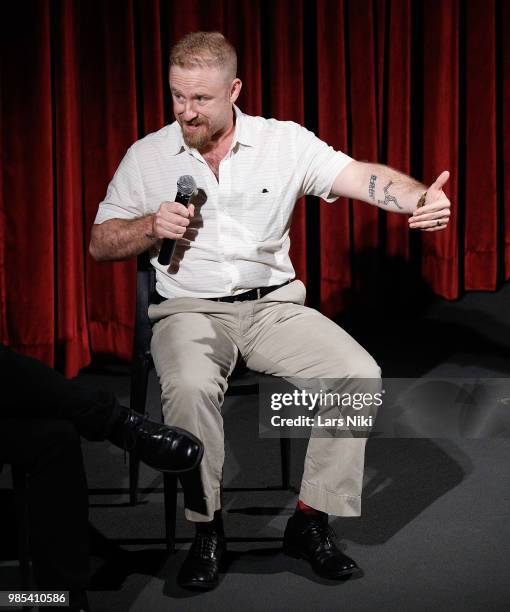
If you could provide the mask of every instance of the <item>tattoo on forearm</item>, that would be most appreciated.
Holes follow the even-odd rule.
[[[397,198],[389,193],[389,188],[394,183],[390,180],[388,184],[385,186],[383,190],[385,195],[384,201],[379,200],[379,203],[382,204],[387,205],[394,204],[398,207],[396,208],[402,209],[403,207],[399,205]]]
[[[375,185],[377,178],[377,176],[373,174],[370,178],[368,191],[369,189],[369,197],[374,200],[375,200]]]

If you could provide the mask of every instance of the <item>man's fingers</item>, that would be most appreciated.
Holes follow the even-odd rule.
[[[444,213],[450,214],[450,206],[442,204],[443,205],[431,205],[423,208],[423,213],[421,208],[411,214],[411,218],[418,219],[426,219],[431,218],[431,215],[438,217]]]
[[[438,229],[444,229],[448,225],[449,221],[449,214],[445,214],[440,216],[430,217],[426,219],[418,219],[411,217],[409,219],[409,228],[412,229],[429,230],[434,231]]]
[[[155,225],[156,235],[161,238],[167,238],[176,239],[180,238],[184,235],[187,230],[187,227],[170,222],[164,219],[155,219]]]
[[[180,203],[172,202],[162,202],[158,210],[154,216],[154,224],[155,234],[160,238],[164,238],[179,239],[184,235],[190,224],[190,220],[194,214],[194,206],[190,204],[189,208]]]
[[[445,225],[435,226],[427,228],[422,228],[421,231],[428,232],[433,232],[445,230],[447,227],[446,223]]]
[[[451,215],[450,204],[448,201],[448,204],[430,204],[426,207],[420,208],[412,214],[410,218],[423,221],[430,219],[436,219],[445,215]]]
[[[171,225],[181,226],[186,227],[190,224],[190,220],[178,214],[171,212],[157,212],[155,216],[156,223],[160,224],[164,227],[168,227]]]
[[[156,220],[164,221],[168,223],[172,223],[180,226],[184,225],[185,226],[189,225],[190,219],[193,215],[194,209],[190,210],[185,206],[179,203],[171,202],[163,202],[160,206],[159,210],[155,213]]]
[[[180,203],[174,202],[162,202],[158,212],[164,211],[168,213],[172,213],[180,215],[186,218],[191,217],[190,212],[188,208],[184,205]],[[192,206],[194,211],[193,205],[190,205],[190,209]]]
[[[436,180],[429,188],[428,192],[435,190],[440,191],[446,183],[448,180],[450,175],[449,171],[445,170],[438,176]]]
[[[434,231],[443,230],[448,227],[448,219],[444,219],[442,220],[438,220],[423,222],[418,223],[420,224],[409,224],[409,228],[413,230],[430,231]]]
[[[436,231],[439,229],[444,229],[448,224],[451,214],[451,205],[449,200],[443,195],[437,200],[418,209],[409,217],[408,221],[410,229],[416,229],[432,231]]]

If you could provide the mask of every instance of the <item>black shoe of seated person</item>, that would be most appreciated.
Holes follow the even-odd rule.
[[[308,515],[297,510],[289,519],[284,533],[283,552],[289,556],[308,560],[315,573],[324,578],[335,580],[343,580],[352,575],[361,573],[361,570],[353,559],[342,553],[336,546],[334,541],[335,533],[328,523],[328,515],[324,513],[313,515]]]
[[[203,443],[192,434],[182,429],[155,422],[135,411],[122,406],[118,406],[117,413],[110,431],[108,438],[113,444],[127,451],[135,451],[140,460],[159,471],[177,473],[192,470],[198,466],[203,456]]]
[[[185,559],[179,571],[177,579],[179,586],[191,590],[205,591],[214,589],[218,585],[220,569],[224,569],[224,561],[226,553],[226,542],[221,511],[215,511],[214,519],[209,522],[195,522],[195,538]]]

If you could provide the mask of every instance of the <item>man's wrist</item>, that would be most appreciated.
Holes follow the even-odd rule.
[[[154,217],[153,213],[145,217],[146,221],[147,219],[147,224],[145,230],[145,237],[150,240],[155,241],[159,238],[154,233],[153,221]]]

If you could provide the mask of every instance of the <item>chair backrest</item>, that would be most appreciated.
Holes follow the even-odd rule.
[[[136,360],[140,358],[150,358],[150,343],[152,335],[152,330],[148,314],[148,308],[155,293],[155,270],[150,262],[149,252],[145,252],[137,257],[136,307],[135,316],[135,327],[133,351],[133,359]]]
[[[152,334],[152,329],[148,315],[148,308],[155,292],[155,271],[150,262],[149,253],[143,253],[137,257],[136,303],[135,312],[135,324],[133,344],[133,352],[131,368],[130,403],[130,407],[140,413],[145,413],[148,375],[152,362],[150,349]],[[130,461],[130,467],[136,472],[137,459]],[[130,482],[134,478],[130,477]]]

